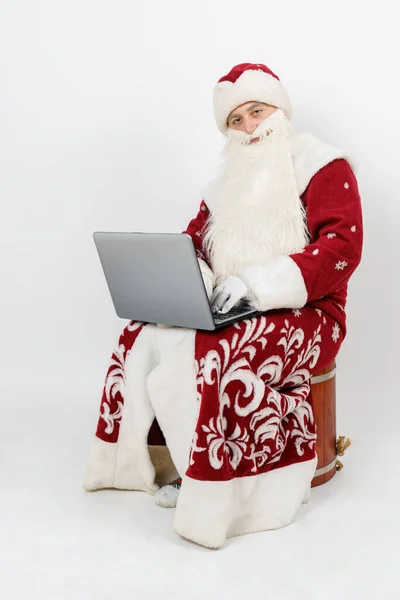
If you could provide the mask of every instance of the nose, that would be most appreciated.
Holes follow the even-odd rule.
[[[246,119],[245,119],[243,124],[244,126],[244,131],[248,134],[252,134],[254,130],[255,130],[257,126],[252,119],[248,118]]]

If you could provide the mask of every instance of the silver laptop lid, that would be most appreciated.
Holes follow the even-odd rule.
[[[215,327],[206,292],[191,237],[187,234],[153,233],[94,232],[94,239],[117,315],[122,318],[136,321],[165,324],[198,329],[214,329]]]

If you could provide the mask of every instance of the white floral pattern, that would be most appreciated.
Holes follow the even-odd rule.
[[[312,408],[306,402],[310,389],[310,370],[314,368],[320,355],[321,325],[317,327],[312,337],[306,341],[303,329],[293,327],[286,318],[277,346],[282,348],[282,354],[269,355],[255,370],[249,368],[249,361],[253,360],[258,350],[263,351],[267,346],[269,336],[275,331],[275,324],[262,315],[257,319],[246,320],[233,325],[236,331],[229,340],[225,337],[219,340],[220,349],[210,349],[200,361],[195,361],[199,406],[204,385],[218,384],[219,414],[201,425],[202,440],[199,446],[199,436],[197,432],[193,437],[190,455],[190,466],[195,465],[197,453],[202,453],[207,449],[209,466],[215,470],[221,469],[227,458],[232,469],[236,470],[241,461],[250,461],[252,465],[251,471],[255,472],[268,461],[268,464],[278,461],[287,443],[285,424],[291,423],[291,436],[298,455],[303,456],[305,446],[311,448],[315,442]],[[240,383],[243,388],[234,395],[228,390],[231,383]],[[248,426],[241,426],[238,421],[245,418]]]
[[[143,325],[143,323],[138,321],[132,321],[127,325],[126,329],[127,331],[132,332],[138,331]]]
[[[271,390],[266,399],[267,407],[252,416],[250,427],[254,432],[254,443],[250,443],[250,452],[245,458],[253,462],[252,472],[257,472],[266,462],[273,463],[278,461],[286,445],[286,437],[281,424],[288,420],[290,412],[295,427],[292,431],[297,452],[300,457],[304,452],[303,443],[315,443],[315,434],[309,431],[308,425],[303,416],[301,408],[309,394],[310,388],[309,384],[305,383],[297,388],[291,395],[282,394],[276,390]],[[309,406],[309,422],[313,424],[313,413]],[[269,417],[256,428],[257,421],[266,417]],[[255,451],[258,443],[263,443],[261,450]],[[286,405],[286,411],[282,412],[282,405]],[[281,403],[283,398],[286,403]]]
[[[331,239],[338,236],[337,235],[336,233],[327,233],[327,238],[329,239]]]
[[[210,465],[215,469],[220,469],[223,464],[223,453],[227,454],[232,468],[236,469],[246,449],[249,436],[245,428],[242,432],[237,423],[233,434],[226,439],[225,433],[227,426],[226,419],[219,416],[214,425],[214,420],[210,419],[209,426],[202,425],[203,431],[207,433],[206,441],[207,440]],[[223,452],[222,456],[218,456],[219,451],[222,447]]]
[[[193,456],[195,452],[202,452],[206,450],[208,448],[203,447],[199,447],[197,444],[198,438],[198,434],[195,430],[193,437],[190,451],[189,460],[189,465],[193,465],[195,461],[194,460]]]
[[[123,419],[124,398],[126,393],[125,378],[126,361],[131,352],[132,347],[145,324],[137,321],[131,321],[125,327],[117,345],[113,352],[107,373],[100,405],[100,413],[96,432],[96,436],[103,441],[110,443],[114,443],[118,441],[121,420]]]
[[[117,346],[113,353],[113,357],[110,364],[110,370],[105,383],[105,393],[107,401],[110,402],[112,397],[113,399],[118,391],[124,397],[125,375],[124,369],[125,365],[124,357],[125,348],[123,344]]]
[[[122,416],[123,406],[123,402],[125,387],[125,359],[124,361],[125,346],[121,344],[114,350],[109,371],[106,380],[104,389],[105,395],[105,400],[101,406],[100,418],[104,420],[107,426],[105,429],[105,434],[111,434],[113,431],[115,426],[115,422],[120,420]],[[123,401],[117,401],[117,408],[113,413],[111,410],[110,405],[118,392],[121,396]]]
[[[354,224],[351,228],[351,232],[355,233],[357,229],[357,228]]]
[[[123,404],[121,401],[117,401],[117,410],[113,413],[110,412],[110,405],[103,401],[102,407],[103,411],[101,414],[101,418],[105,421],[106,425],[105,432],[107,434],[111,434],[114,430],[115,422],[122,418],[123,410]]]

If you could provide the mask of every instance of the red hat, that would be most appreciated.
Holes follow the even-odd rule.
[[[242,63],[236,66],[226,75],[220,79],[214,89],[214,112],[217,125],[221,132],[225,133],[227,129],[227,119],[230,113],[237,107],[249,101],[256,101],[265,103],[282,109],[286,114],[288,118],[291,118],[291,107],[289,98],[287,93],[276,74],[263,64]]]

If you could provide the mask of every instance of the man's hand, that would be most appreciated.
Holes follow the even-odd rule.
[[[213,312],[218,312],[222,314],[226,313],[241,300],[247,298],[248,289],[245,283],[238,277],[234,276],[230,276],[221,284],[216,287],[211,297],[211,307]]]

